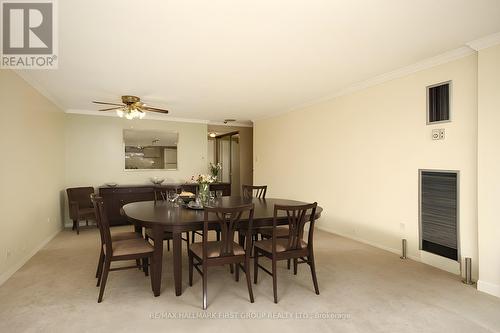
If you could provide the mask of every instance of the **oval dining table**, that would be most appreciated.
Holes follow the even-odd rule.
[[[173,204],[167,201],[145,201],[125,204],[120,212],[132,223],[138,227],[152,228],[153,239],[162,241],[154,241],[154,252],[151,267],[152,289],[155,296],[160,296],[162,269],[164,231],[172,232],[173,238],[173,266],[175,290],[176,296],[180,296],[182,292],[182,251],[181,236],[183,232],[203,230],[204,216],[203,210],[196,210]],[[274,205],[299,205],[306,204],[305,202],[283,199],[269,198],[265,199],[253,198],[246,198],[235,196],[217,198],[211,206],[222,207],[232,207],[251,203],[255,204],[253,223],[253,228],[273,225]],[[287,218],[285,214],[277,216],[277,225],[287,224]],[[209,221],[214,221],[213,229],[215,228],[217,219],[214,215],[209,215]],[[318,206],[316,212],[316,218],[320,217],[323,208]],[[243,216],[240,223],[248,222],[247,216]]]

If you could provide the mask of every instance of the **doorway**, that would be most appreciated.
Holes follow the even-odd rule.
[[[214,138],[209,139],[209,156],[211,155],[210,150],[212,150],[214,158],[212,163],[220,163],[222,167],[218,177],[218,182],[227,183],[231,183],[231,195],[237,196],[240,195],[240,189],[241,185],[240,178],[240,135],[238,131],[218,135]]]

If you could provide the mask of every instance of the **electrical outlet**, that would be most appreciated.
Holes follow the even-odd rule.
[[[432,132],[432,139],[435,140],[444,140],[445,138],[445,129],[433,129]]]

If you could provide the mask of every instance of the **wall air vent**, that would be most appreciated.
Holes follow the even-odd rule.
[[[441,256],[454,260],[458,260],[459,256],[458,235],[458,171],[420,170],[420,238],[420,249]]]

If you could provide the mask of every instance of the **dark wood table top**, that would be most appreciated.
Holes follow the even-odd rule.
[[[169,227],[180,226],[189,227],[200,227],[204,220],[204,210],[195,210],[184,207],[174,207],[171,203],[163,201],[146,201],[131,203],[124,205],[121,212],[132,222],[150,227],[159,224]],[[248,199],[236,196],[216,198],[216,206],[232,207],[251,203],[255,203],[254,216],[254,221],[256,225],[272,225],[272,221],[274,213],[274,205],[299,205],[306,204],[305,202],[283,199],[270,198],[264,199]],[[318,206],[316,212],[316,218],[320,217],[323,208]],[[213,221],[217,221],[215,215],[210,214],[209,219]],[[286,218],[285,214],[278,217]]]

